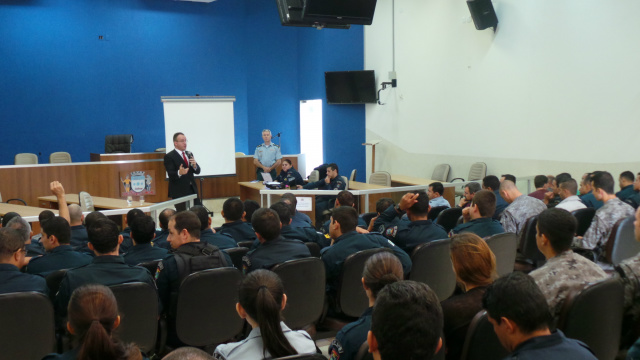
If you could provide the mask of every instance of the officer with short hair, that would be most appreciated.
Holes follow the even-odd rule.
[[[264,143],[257,146],[254,155],[254,164],[256,167],[256,175],[258,180],[263,181],[262,173],[266,172],[270,174],[272,179],[276,179],[276,169],[280,166],[282,157],[279,146],[271,142],[272,138],[271,130],[265,128],[262,132],[262,136]]]

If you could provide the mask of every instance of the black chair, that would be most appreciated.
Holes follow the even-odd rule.
[[[158,265],[161,260],[162,259],[156,259],[158,260],[153,260],[137,264],[137,266],[143,267],[147,269],[153,277],[156,274]]]
[[[590,347],[598,359],[605,360],[614,360],[618,352],[621,334],[623,315],[624,291],[622,284],[615,278],[610,278],[588,285],[580,291],[570,292],[562,306],[558,323],[558,328],[564,332],[567,337],[582,341]]]
[[[251,249],[252,245],[253,245],[254,241],[241,241],[237,243],[238,247],[244,247],[250,249]]]
[[[299,354],[293,355],[277,358],[271,358],[271,360],[325,360],[327,359],[324,355],[315,353],[311,354]]]
[[[462,351],[461,360],[497,360],[505,358],[509,353],[501,344],[493,328],[493,325],[489,322],[486,311],[483,310],[474,316],[469,326]]]
[[[621,219],[615,224],[605,245],[604,260],[608,263],[615,265],[617,265],[624,260],[629,258],[639,253],[640,251],[640,242],[636,241],[634,230],[634,215],[626,218]]]
[[[378,215],[377,212],[371,212],[367,213],[360,215],[366,224],[369,226],[372,219]]]
[[[322,257],[321,256],[320,250],[321,250],[319,245],[317,243],[311,242],[305,242],[305,244],[308,248],[311,254],[311,256],[318,258]]]
[[[456,276],[454,272],[450,256],[450,239],[434,241],[421,244],[416,247],[411,256],[412,264],[412,269],[407,279],[427,284],[436,294],[441,301],[445,300],[453,294],[456,284]]]
[[[356,355],[355,360],[373,360],[373,357],[371,353],[369,353],[369,346],[367,341],[365,341],[360,347]]]
[[[517,241],[516,234],[512,233],[503,233],[494,235],[485,240],[486,242],[494,254],[496,259],[496,269],[499,276],[501,276],[513,272],[514,268],[517,251]]]
[[[68,269],[64,269],[60,270],[54,271],[45,277],[49,291],[49,295],[50,299],[54,300],[59,288],[62,280],[66,274]]]
[[[22,199],[18,198],[7,199],[6,203],[9,204],[13,202],[18,202],[23,204],[21,205],[27,206],[27,202]]]
[[[541,266],[546,260],[545,256],[540,251],[537,246],[536,236],[537,230],[536,228],[538,215],[534,215],[527,220],[520,235],[519,245],[519,249],[521,253],[528,261],[532,265],[532,269],[534,269]]]
[[[40,360],[45,355],[56,351],[54,316],[53,306],[50,300],[43,294],[32,292],[22,292],[18,293],[9,293],[0,295],[0,341],[0,358],[9,359]]]
[[[105,138],[105,153],[131,153],[131,145],[134,140],[133,134],[122,134],[120,135],[107,135]]]
[[[234,268],[235,267],[238,269],[242,269],[242,258],[248,253],[249,249],[250,248],[244,247],[237,247],[233,248],[229,248],[222,250],[224,251],[231,257]]]
[[[436,220],[436,223],[444,227],[446,232],[449,233],[457,224],[458,220],[462,215],[462,208],[453,207],[455,208],[449,208],[444,210],[440,212]]]
[[[440,213],[441,212],[447,209],[449,209],[449,207],[445,206],[437,206],[437,207],[430,208],[432,209],[428,212],[428,219],[433,220],[431,221],[436,221],[437,218]]]
[[[282,280],[287,298],[287,304],[282,313],[286,323],[291,329],[301,329],[306,325],[315,323],[322,315],[324,304],[324,297],[326,289],[326,275],[323,261],[318,258],[312,257],[301,259],[291,260],[274,266],[271,270],[277,274]]]
[[[136,282],[110,286],[117,301],[119,314],[121,318],[120,326],[116,329],[116,333],[123,342],[132,342],[137,344],[143,352],[149,352],[155,349],[158,326],[158,295],[155,288],[148,284],[140,282]]]
[[[576,230],[576,236],[583,236],[590,226],[593,218],[595,215],[596,210],[593,208],[583,208],[585,209],[580,209],[572,211],[572,215],[576,218],[578,222],[578,226]]]
[[[237,301],[237,291],[242,275],[238,269],[226,267],[201,271],[191,274],[184,279],[179,290],[177,302],[176,327],[178,338],[187,345],[197,347],[218,344],[231,339],[242,331],[244,320],[237,315],[235,308]]]
[[[363,288],[361,280],[365,262],[371,256],[379,252],[386,251],[391,252],[391,250],[386,248],[377,248],[359,251],[348,256],[344,261],[341,272],[338,278],[338,287],[336,300],[338,309],[345,315],[352,317],[359,317],[368,307],[368,298]]]

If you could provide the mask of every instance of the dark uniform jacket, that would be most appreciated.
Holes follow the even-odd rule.
[[[426,242],[448,238],[447,233],[442,226],[434,223],[430,220],[419,220],[417,221],[402,221],[392,227],[388,227],[383,235],[392,240],[398,246],[409,254],[418,245]],[[389,206],[380,216],[385,221],[389,221],[400,216],[395,207]]]
[[[303,186],[304,189],[314,189],[316,188],[320,190],[345,190],[346,185],[341,176],[339,174],[327,184],[325,181],[325,177],[323,177],[319,180],[315,182],[309,183]],[[335,199],[336,195],[330,195],[328,196],[319,196],[318,199]]]
[[[368,307],[358,320],[343,327],[337,334],[335,338],[330,345],[328,351],[331,360],[354,360],[361,346],[367,339],[367,334],[371,327],[371,320],[373,307]]]
[[[589,208],[593,208],[597,210],[604,205],[604,202],[596,200],[594,195],[593,195],[592,191],[589,191],[589,192],[585,194],[580,196],[581,201]]]
[[[123,255],[125,262],[130,265],[136,265],[145,262],[162,259],[166,257],[168,253],[168,250],[157,246],[153,246],[149,243],[142,244],[138,244],[130,248],[127,253]]]
[[[155,284],[151,275],[147,269],[126,264],[122,256],[107,255],[95,256],[90,264],[67,271],[67,272],[60,285],[59,291],[55,299],[56,311],[57,315],[61,316],[65,316],[67,312],[67,306],[73,291],[77,288],[85,284],[94,283],[109,286],[132,282],[141,282],[149,284],[155,289]]]
[[[295,240],[299,240],[305,242],[313,242],[318,244],[322,248],[326,247],[330,245],[330,240],[321,233],[312,228],[308,227],[307,228],[293,227],[289,225],[283,225],[281,229],[281,236],[286,239]]]
[[[516,348],[506,359],[531,360],[537,360],[541,359],[550,360],[565,360],[569,359],[596,360],[596,358],[586,344],[574,339],[569,339],[559,330],[555,330],[551,335],[536,337],[519,344]]]
[[[281,183],[285,185],[289,185],[291,188],[295,189],[297,185],[304,185],[304,182],[300,174],[292,167],[286,172],[283,171],[282,170],[275,180],[276,181]]]
[[[127,227],[119,234],[123,236],[123,240],[119,247],[119,251],[121,255],[128,252],[128,251],[133,245],[132,239],[131,239],[130,235],[131,231],[130,227]]]
[[[82,225],[78,225],[74,226],[71,226],[71,233],[70,244],[73,250],[84,253],[93,254],[93,252],[88,247],[88,236],[86,228]]]
[[[634,189],[633,185],[628,185],[615,194],[620,200],[624,201],[628,199],[637,193]]]
[[[168,250],[172,250],[170,244],[167,240],[168,235],[170,230],[166,230],[164,229],[160,231],[152,241],[153,245],[157,247],[163,248]]]
[[[329,229],[331,220],[327,220],[323,225],[322,230],[324,234],[329,234]],[[367,229],[368,227],[366,223],[363,218],[359,216],[358,218],[358,222],[357,226],[362,228]]]
[[[218,233],[214,233],[212,229],[208,228],[202,231],[201,230],[200,240],[202,241],[218,247],[220,249],[224,249],[237,247],[237,243],[231,236],[224,234]]]
[[[509,205],[502,197],[500,194],[499,190],[494,190],[496,191],[493,191],[496,196],[496,209],[493,216],[494,219],[499,219],[499,218],[502,213]]]
[[[218,233],[230,236],[237,242],[246,241],[253,241],[257,239],[255,232],[252,227],[250,223],[244,222],[241,219],[236,221],[222,224],[220,231]]]
[[[180,152],[179,152],[174,149],[164,156],[164,165],[169,178],[168,195],[170,198],[174,199],[193,194],[197,194],[197,190],[194,178],[194,174],[200,174],[201,168],[199,164],[195,171],[192,166],[188,167],[188,171],[185,175],[177,176],[181,163],[185,169],[187,167]]]
[[[258,269],[270,269],[275,265],[290,260],[312,257],[308,248],[303,242],[296,240],[288,240],[281,236],[273,240],[262,243],[255,249],[250,251],[242,258],[243,266],[243,271],[245,274]]]
[[[451,232],[455,234],[466,232],[474,233],[480,237],[485,238],[496,234],[505,233],[504,229],[501,223],[494,219],[486,217],[475,219],[466,223],[460,224],[453,228]]]
[[[311,220],[309,216],[296,210],[296,212],[292,219],[290,226],[295,227],[312,227]]]
[[[23,273],[15,266],[11,264],[0,264],[0,294],[19,292],[39,292],[49,297],[49,292],[45,278],[37,275]]]
[[[61,245],[54,248],[43,256],[38,258],[33,258],[27,266],[27,272],[31,274],[41,274],[42,276],[46,276],[51,272],[62,269],[70,269],[86,265],[92,262],[93,257],[73,250],[71,245]]]

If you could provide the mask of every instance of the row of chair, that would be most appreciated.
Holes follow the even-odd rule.
[[[34,164],[38,164],[38,155],[31,153],[17,153],[14,158],[14,164],[17,165]],[[49,159],[49,163],[71,163],[71,155],[67,152],[55,152],[50,154]]]

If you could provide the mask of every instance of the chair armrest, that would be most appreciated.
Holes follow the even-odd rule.
[[[455,178],[450,181],[451,182],[455,182],[453,181],[459,180],[463,182],[466,180],[463,178]]]

